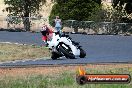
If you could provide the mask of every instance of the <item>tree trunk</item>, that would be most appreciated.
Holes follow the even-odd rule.
[[[74,29],[75,34],[76,33],[78,33],[78,28],[76,26]]]
[[[29,6],[30,6],[29,3],[31,3],[27,1],[29,0],[25,1],[26,3],[24,7],[25,11],[23,18],[24,29],[27,31],[30,31],[30,26],[29,13],[30,15]]]
[[[30,31],[30,22],[29,17],[24,17],[23,20],[24,28],[26,31]]]

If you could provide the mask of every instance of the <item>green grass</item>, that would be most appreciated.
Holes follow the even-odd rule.
[[[32,59],[41,58],[46,57],[50,57],[50,53],[48,49],[48,48],[38,46],[24,45],[10,44],[6,44],[0,43],[0,62],[9,61],[19,60]]]
[[[13,78],[15,77],[5,77],[0,79],[0,88],[132,88],[132,82],[131,82],[128,84],[92,84],[78,85],[76,82],[76,72],[72,72],[66,71],[64,72],[59,74],[49,75],[51,76],[45,75],[34,75],[26,76],[21,78],[17,77]],[[128,68],[126,72],[123,71],[127,69],[125,68],[120,69],[122,68],[116,69],[118,68],[109,70],[101,71],[103,70],[99,71],[100,70],[87,69],[87,72],[92,73],[89,71],[92,71],[96,74],[100,73],[107,74],[105,73],[112,74],[119,74],[120,72],[125,73],[132,75],[132,73]]]

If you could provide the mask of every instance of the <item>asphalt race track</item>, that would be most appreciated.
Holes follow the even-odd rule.
[[[84,46],[82,48],[86,51],[87,55],[86,58],[68,59],[67,59],[64,57],[61,58],[57,60],[53,60],[49,58],[50,59],[45,60],[41,59],[37,60],[21,61],[6,63],[2,63],[1,62],[0,67],[5,66],[19,66],[24,65],[22,66],[31,65],[52,65],[69,64],[79,64],[96,63],[132,63],[132,36],[128,36],[112,35],[90,35],[74,34],[70,34],[70,37],[72,37],[72,39],[78,42],[80,42],[80,45]],[[41,34],[39,33],[20,32],[9,32],[1,31],[0,34],[0,42],[5,42],[20,43],[29,44],[42,45],[43,43],[41,40]]]

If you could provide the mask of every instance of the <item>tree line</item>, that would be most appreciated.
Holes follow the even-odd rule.
[[[113,9],[109,9],[109,7],[107,10],[102,9],[102,7],[101,0],[50,0],[56,3],[52,7],[51,15],[50,13],[49,19],[51,24],[54,25],[53,20],[55,17],[56,16],[61,16],[59,17],[63,20],[70,20],[85,21],[89,20],[96,21],[105,21],[122,22],[132,22],[132,19],[127,17],[128,15],[132,13],[132,0],[113,0],[113,5],[112,3]],[[18,16],[22,17],[23,21],[24,27],[27,31],[30,31],[30,22],[28,17],[33,15],[38,14],[41,8],[46,2],[46,0],[4,0],[5,4],[9,5],[8,6],[6,9],[10,14],[12,16]],[[124,6],[126,7],[123,7]],[[115,20],[116,19],[118,20]]]

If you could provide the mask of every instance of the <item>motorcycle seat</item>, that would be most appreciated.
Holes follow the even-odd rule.
[[[72,44],[79,45],[79,43],[74,41],[71,41],[74,43]]]

